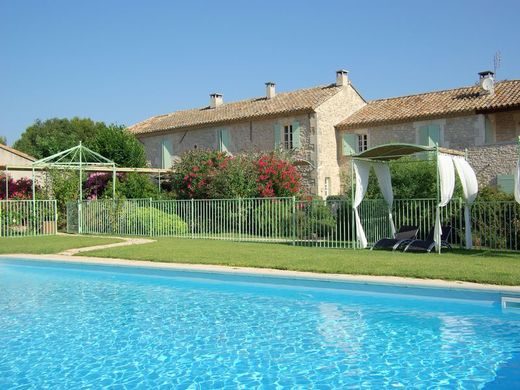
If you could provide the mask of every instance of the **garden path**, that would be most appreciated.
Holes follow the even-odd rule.
[[[155,242],[155,240],[149,239],[140,238],[118,237],[108,237],[117,239],[122,240],[121,242],[109,244],[92,246],[79,248],[74,248],[68,249],[57,254],[61,255],[65,255],[72,256],[82,252],[95,251],[93,250],[105,249],[124,246],[146,244]]]

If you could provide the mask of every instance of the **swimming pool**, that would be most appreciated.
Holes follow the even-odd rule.
[[[136,388],[376,388],[442,387],[449,388],[511,388],[520,384],[520,312],[501,308],[501,293],[385,286],[339,282],[122,267],[0,258],[0,388]]]

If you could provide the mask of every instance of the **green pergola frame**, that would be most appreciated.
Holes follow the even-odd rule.
[[[352,208],[354,208],[355,185],[354,180],[354,160],[360,160],[386,162],[421,153],[426,153],[435,156],[436,170],[436,203],[437,213],[440,213],[440,177],[438,167],[438,154],[442,153],[466,157],[468,153],[450,149],[442,148],[437,145],[433,146],[426,146],[413,144],[399,143],[390,143],[373,147],[364,151],[351,156],[352,161],[351,166],[351,188]],[[355,226],[354,215],[352,211],[352,226]],[[437,248],[438,253],[441,253],[440,244]],[[357,239],[353,247],[356,248],[357,244]]]
[[[54,168],[59,169],[78,170],[79,174],[79,200],[83,200],[82,176],[84,170],[94,171],[97,168],[104,168],[103,171],[106,171],[106,168],[111,168],[112,176],[112,195],[115,199],[116,171],[116,166],[115,162],[86,147],[80,141],[79,145],[36,161],[31,164],[32,170],[32,188],[33,202],[35,199],[35,173],[36,169]]]

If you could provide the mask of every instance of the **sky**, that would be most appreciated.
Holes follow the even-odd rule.
[[[182,109],[207,106],[211,92],[223,93],[225,102],[265,95],[265,81],[276,81],[278,91],[286,91],[335,82],[335,70],[347,69],[354,85],[366,99],[377,99],[476,84],[478,71],[493,69],[493,58],[498,50],[501,54],[501,65],[497,72],[497,79],[520,79],[520,31],[518,27],[520,0],[347,1],[267,0],[172,1],[92,0],[88,1],[34,0],[0,0],[0,133],[11,145],[36,119],[87,117],[108,123],[130,125],[146,118]]]

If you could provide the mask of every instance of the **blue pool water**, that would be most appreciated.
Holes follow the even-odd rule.
[[[316,388],[512,388],[520,386],[520,313],[500,308],[500,293],[454,291],[355,284],[350,283],[244,276],[125,267],[93,266],[13,259],[0,259],[0,389],[157,388]]]

